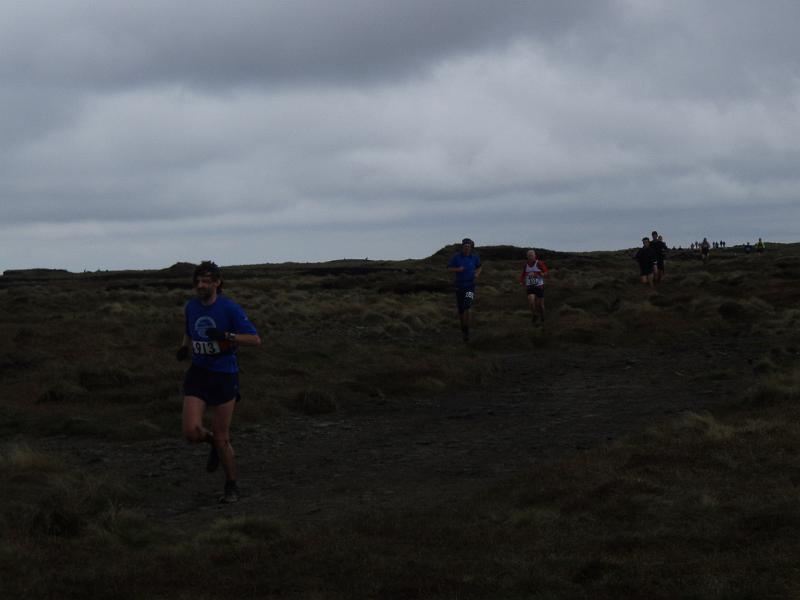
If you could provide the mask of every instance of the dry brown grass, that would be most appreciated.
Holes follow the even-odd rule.
[[[747,377],[724,362],[687,377],[688,385],[740,377],[743,391],[724,411],[686,413],[605,445],[532,467],[442,506],[396,508],[347,514],[324,523],[282,522],[257,516],[218,520],[205,530],[169,528],[146,516],[129,486],[111,478],[88,477],[60,459],[18,442],[0,451],[0,476],[4,482],[0,511],[0,596],[12,598],[244,598],[782,598],[800,595],[796,562],[800,525],[796,450],[800,445],[800,349],[793,260],[732,259],[721,253],[705,268],[698,261],[668,262],[670,283],[654,294],[636,284],[635,266],[626,253],[558,256],[551,260],[547,327],[532,328],[523,293],[516,283],[519,260],[487,260],[475,310],[474,343],[461,345],[447,275],[437,262],[386,264],[396,270],[313,274],[308,266],[235,269],[227,282],[231,296],[241,302],[265,337],[263,349],[241,352],[244,401],[237,410],[239,422],[255,425],[291,411],[297,419],[377,409],[389,398],[395,408],[410,400],[483,385],[501,390],[500,365],[505,354],[561,349],[587,360],[613,344],[637,355],[654,343],[702,343],[705,336],[752,335],[759,346]],[[74,278],[61,283],[16,283],[0,290],[4,335],[0,339],[0,372],[6,393],[0,428],[6,438],[35,440],[54,435],[122,440],[179,436],[181,365],[171,357],[181,336],[182,304],[190,292],[183,279],[128,279]]]

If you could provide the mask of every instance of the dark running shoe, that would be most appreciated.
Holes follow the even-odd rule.
[[[239,501],[239,490],[237,485],[235,481],[228,481],[225,485],[224,493],[219,499],[219,503],[228,504],[235,503]]]
[[[209,453],[207,461],[206,468],[209,473],[216,471],[220,463],[220,459],[219,454],[217,447],[212,444],[211,449]]]

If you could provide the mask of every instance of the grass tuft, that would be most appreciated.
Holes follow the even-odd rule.
[[[12,444],[0,452],[0,473],[5,477],[21,474],[28,474],[32,472],[41,473],[50,473],[61,472],[63,469],[63,465],[60,461],[49,455],[34,450],[28,446],[23,444]]]
[[[744,396],[744,403],[756,406],[773,406],[783,404],[797,404],[800,400],[800,371],[795,371],[789,375],[779,374],[767,376],[748,390]]]
[[[335,413],[338,409],[338,405],[337,400],[334,394],[320,389],[311,388],[299,392],[290,398],[286,403],[287,408],[293,411],[307,415],[318,415]]]

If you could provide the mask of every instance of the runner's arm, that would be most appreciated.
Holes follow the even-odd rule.
[[[178,361],[182,361],[189,357],[191,350],[190,340],[188,336],[184,333],[183,339],[181,344],[175,354],[175,356]]]
[[[215,328],[207,328],[205,335],[209,338],[221,344],[235,344],[247,346],[259,346],[261,343],[260,335],[251,333],[240,333],[225,331]]]
[[[462,272],[464,269],[464,267],[459,265],[457,260],[457,256],[452,256],[448,262],[446,267],[449,272]]]
[[[261,339],[256,329],[239,306],[234,304],[232,313],[230,314],[229,331],[223,332],[223,339],[229,344],[255,347],[261,345]]]
[[[261,339],[259,335],[255,334],[235,334],[235,339],[230,341],[235,341],[236,344],[247,346],[261,346]]]

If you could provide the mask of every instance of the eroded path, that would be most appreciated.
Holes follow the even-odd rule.
[[[751,363],[767,349],[767,340],[742,339],[689,343],[663,348],[655,359],[645,347],[637,352],[613,347],[557,346],[537,355],[519,354],[502,356],[495,380],[471,392],[391,402],[372,413],[318,417],[290,416],[256,427],[238,422],[234,432],[243,498],[236,506],[221,506],[216,503],[223,476],[204,472],[206,446],[193,447],[173,438],[130,443],[108,442],[86,439],[46,438],[39,445],[92,472],[120,474],[141,492],[141,510],[155,519],[178,525],[202,524],[214,517],[255,514],[284,521],[336,518],[349,512],[411,509],[441,505],[488,487],[535,464],[588,449],[687,410],[697,411],[721,407],[741,390],[742,378],[709,377],[721,365],[741,373],[752,373]]]

